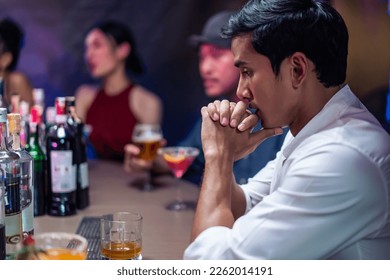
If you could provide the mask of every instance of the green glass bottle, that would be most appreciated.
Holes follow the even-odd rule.
[[[40,143],[39,130],[39,115],[36,108],[32,107],[31,111],[30,120],[30,132],[29,139],[27,142],[26,149],[33,158],[34,165],[33,187],[34,185],[34,216],[40,216],[45,215],[46,211],[46,177],[46,157],[44,153]]]

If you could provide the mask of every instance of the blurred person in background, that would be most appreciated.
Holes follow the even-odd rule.
[[[91,28],[85,37],[85,60],[89,71],[92,77],[101,81],[100,86],[82,85],[76,90],[76,111],[81,120],[91,128],[89,139],[99,158],[118,160],[124,160],[124,147],[127,143],[131,143],[133,130],[136,123],[155,124],[160,124],[162,120],[162,103],[158,96],[135,82],[130,76],[134,74],[138,75],[143,74],[144,68],[138,55],[135,40],[129,27],[119,22],[111,20],[99,23]]]
[[[199,72],[202,79],[205,93],[210,100],[218,100],[227,99],[231,101],[238,101],[236,94],[237,87],[239,79],[239,70],[234,66],[233,59],[233,55],[230,49],[231,39],[221,37],[220,33],[222,28],[227,22],[233,11],[221,11],[208,19],[203,29],[202,34],[189,36],[189,44],[197,51],[199,58]],[[251,177],[256,174],[258,170],[265,166],[267,162],[274,159],[282,144],[285,134],[268,139],[251,154],[244,158],[234,163],[234,172],[237,182],[244,183]],[[165,162],[159,158],[152,162],[143,161],[136,158],[136,155],[141,151],[135,145],[129,144],[125,146],[126,157],[124,164],[124,169],[130,174],[142,172],[146,172],[150,169],[156,173],[170,172]],[[183,178],[199,185],[205,164],[203,153],[201,152],[188,169]],[[179,145],[196,147],[202,151],[201,136],[201,119],[200,117],[188,135]]]
[[[17,102],[26,101],[31,108],[33,104],[32,87],[30,81],[24,73],[16,70],[18,64],[20,53],[24,44],[24,33],[21,27],[13,20],[9,18],[5,18],[0,21],[0,79],[2,80],[4,88],[4,96],[2,97],[4,104],[1,106],[8,107],[11,103],[11,96],[17,96]],[[17,113],[19,113],[17,109]]]

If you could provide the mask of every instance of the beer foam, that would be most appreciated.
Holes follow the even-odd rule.
[[[133,137],[133,141],[136,142],[152,142],[159,141],[162,139],[162,135],[159,133],[151,132],[149,131],[139,135],[134,135]]]

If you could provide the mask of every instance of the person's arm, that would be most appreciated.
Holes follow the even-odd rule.
[[[288,158],[280,157],[278,177],[274,183],[272,192],[254,206],[247,214],[236,220],[232,228],[217,226],[210,227],[205,230],[194,240],[186,250],[184,255],[184,259],[323,259],[330,258],[344,249],[366,238],[375,237],[376,231],[380,229],[386,219],[387,207],[387,195],[384,181],[379,169],[372,161],[352,148],[339,143],[322,144],[324,140],[314,142],[305,142],[305,146],[301,151],[297,151]],[[347,250],[344,257],[357,258],[353,250]]]
[[[202,142],[203,150],[206,162],[205,171],[192,230],[191,240],[194,240],[200,233],[208,228],[215,226],[222,226],[231,228],[236,218],[240,216],[244,213],[246,206],[246,201],[243,192],[236,184],[233,174],[233,164],[236,159],[240,158],[264,140],[280,132],[279,129],[264,129],[252,135],[248,130],[240,131],[237,128],[240,123],[248,117],[244,104],[240,103],[235,109],[229,101],[225,100],[221,102],[217,101],[210,105],[202,108]],[[233,126],[229,125],[230,121],[234,115],[237,121]],[[218,113],[218,118],[213,115]],[[210,116],[214,117],[213,121]]]
[[[88,111],[96,96],[97,88],[92,86],[86,85],[82,85],[77,89],[75,94],[76,102],[76,113],[83,123],[85,124]]]
[[[133,93],[130,95],[129,104],[130,109],[140,123],[151,124],[160,124],[162,120],[163,109],[162,108],[162,103],[158,96],[140,86],[136,86]],[[134,175],[146,172],[152,170],[156,173],[166,174],[170,172],[170,169],[163,159],[158,154],[154,161],[146,161],[137,157],[140,152],[140,148],[129,142],[124,148],[124,158],[123,167],[126,173],[130,175]]]
[[[31,109],[33,102],[32,87],[30,82],[26,76],[22,73],[16,71],[9,74],[9,89],[7,90],[11,96],[14,92],[20,96],[20,101],[24,101],[28,103]]]
[[[134,114],[137,119],[140,123],[151,124],[161,124],[162,121],[163,109],[162,103],[159,97],[155,94],[151,92],[140,86],[136,86],[133,90],[134,92],[130,96],[129,101],[129,105],[130,109]]]

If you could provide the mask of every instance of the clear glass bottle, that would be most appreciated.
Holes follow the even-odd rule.
[[[34,212],[34,216],[41,216],[46,214],[46,187],[47,183],[46,166],[46,157],[41,146],[40,139],[39,135],[42,131],[38,129],[39,125],[39,112],[37,112],[37,108],[33,107],[31,110],[30,121],[29,123],[30,127],[30,132],[29,141],[27,142],[26,149],[33,158],[33,169],[34,173],[33,176]]]
[[[75,153],[76,159],[76,166],[77,188],[76,200],[78,209],[83,209],[89,206],[89,181],[88,166],[85,141],[83,135],[83,129],[84,125],[78,117],[75,110],[75,97],[71,96],[66,97],[67,119],[67,123],[73,130],[75,134],[76,144],[76,149]]]
[[[7,141],[7,108],[0,108],[0,168],[2,184],[5,186],[4,200],[5,204],[5,224],[6,246],[6,252],[7,258],[11,257],[17,250],[17,245],[22,239],[22,217],[21,210],[20,187],[20,173],[19,156],[15,153],[8,150]]]
[[[21,148],[21,136],[20,136],[22,129],[21,127],[22,123],[22,118],[20,114],[16,113],[12,113],[7,115],[8,123],[9,141],[9,149],[19,155],[20,158],[19,161],[21,173],[20,176],[20,201],[22,213],[22,221],[23,239],[30,235],[33,235],[34,231],[34,199],[33,176],[33,158],[26,150]]]
[[[57,97],[55,101],[56,109],[56,124],[50,128],[46,138],[46,145],[48,169],[48,202],[47,200],[48,214],[54,216],[67,216],[76,214],[76,168],[75,147],[76,145],[74,132],[69,127],[66,122],[67,118],[66,114],[65,97]]]

